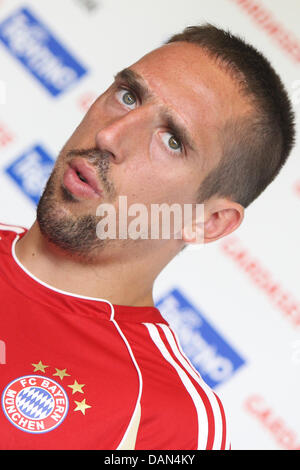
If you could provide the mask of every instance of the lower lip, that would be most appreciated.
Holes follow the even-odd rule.
[[[69,167],[64,174],[63,181],[65,188],[69,190],[72,194],[80,198],[91,199],[95,199],[100,197],[100,195],[94,191],[94,189],[88,184],[80,180],[76,172],[73,168]]]

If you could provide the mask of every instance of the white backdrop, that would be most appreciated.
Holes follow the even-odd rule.
[[[281,76],[293,100],[299,129],[300,91],[300,35],[299,28],[300,0],[26,0],[0,0],[0,222],[30,227],[35,218],[36,205],[55,158],[68,137],[82,118],[89,105],[111,82],[114,74],[160,44],[171,35],[187,26],[208,21],[242,36],[265,53]],[[213,387],[222,399],[229,417],[233,449],[300,449],[300,298],[299,283],[300,261],[299,247],[300,227],[300,173],[299,146],[298,142],[287,164],[275,182],[247,209],[244,223],[233,235],[197,250],[188,248],[166,267],[157,280],[154,293],[157,305],[177,331],[184,350],[209,385]]]

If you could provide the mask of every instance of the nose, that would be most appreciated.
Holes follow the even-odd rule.
[[[125,113],[127,114],[110,119],[108,123],[100,130],[96,133],[96,146],[102,151],[111,155],[111,161],[117,164],[120,163],[130,155],[133,155],[133,149],[137,150],[137,146],[141,145],[142,141],[144,145],[151,138],[151,134],[149,125],[153,120],[151,117],[151,108],[144,105]]]

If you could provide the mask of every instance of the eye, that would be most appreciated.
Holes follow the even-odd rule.
[[[116,94],[118,100],[121,104],[126,106],[130,108],[130,109],[134,109],[135,108],[137,104],[137,100],[134,94],[130,90],[126,89],[119,89]]]
[[[180,141],[175,135],[170,132],[164,132],[162,138],[163,142],[168,149],[172,153],[181,153],[182,151],[182,145]]]

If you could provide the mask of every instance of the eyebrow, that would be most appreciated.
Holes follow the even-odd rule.
[[[123,82],[131,90],[136,94],[138,98],[142,101],[148,100],[154,96],[150,90],[141,76],[136,72],[129,68],[125,68],[114,76],[115,82]],[[167,107],[163,107],[161,114],[162,119],[166,122],[166,124],[174,133],[177,138],[179,138],[182,143],[188,146],[191,150],[196,151],[196,146],[186,128],[179,123],[174,116],[171,111]]]

